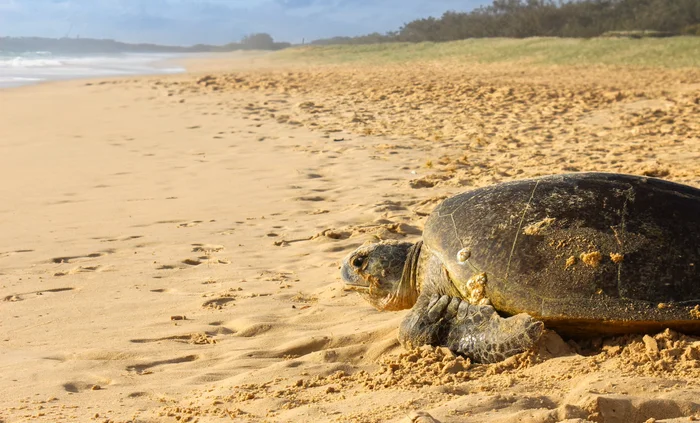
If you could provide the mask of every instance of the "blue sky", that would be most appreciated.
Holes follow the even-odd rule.
[[[447,10],[466,11],[491,2],[487,0],[268,0],[0,0],[0,36],[32,36],[61,37],[66,35],[96,38],[111,38],[129,42],[152,42],[169,44],[222,43],[239,40],[243,35],[255,32],[268,32],[277,40],[296,42],[339,35],[357,35],[398,29],[402,24],[417,18],[440,15]]]

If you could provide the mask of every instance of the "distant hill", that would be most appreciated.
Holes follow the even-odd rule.
[[[0,37],[0,52],[35,52],[42,51],[54,54],[99,54],[122,53],[181,53],[204,52],[222,52],[240,50],[279,50],[290,46],[290,43],[276,42],[264,33],[246,37],[241,43],[231,43],[220,46],[199,44],[191,46],[172,46],[152,44],[130,44],[108,39],[72,38],[63,38],[57,39],[38,37]],[[265,43],[253,43],[248,40],[258,40],[264,38]]]

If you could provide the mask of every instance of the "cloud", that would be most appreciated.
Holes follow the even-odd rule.
[[[278,4],[279,4],[284,7],[289,8],[294,8],[307,7],[312,5],[316,3],[316,1],[314,0],[276,0]]]
[[[61,37],[66,35],[99,38],[111,38],[132,42],[152,42],[172,44],[223,43],[240,40],[243,35],[254,32],[269,32],[275,39],[295,42],[339,35],[350,36],[373,32],[384,32],[397,29],[404,23],[418,18],[441,15],[444,11],[469,9],[491,2],[483,0],[218,0],[0,0],[0,35]]]

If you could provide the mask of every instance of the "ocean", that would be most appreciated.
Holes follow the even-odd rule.
[[[103,55],[65,56],[52,54],[48,52],[27,52],[21,53],[0,51],[0,88],[12,87],[54,80],[131,75],[174,73],[183,72],[185,69],[166,64],[166,60],[183,56],[174,54],[144,53],[130,53]]]

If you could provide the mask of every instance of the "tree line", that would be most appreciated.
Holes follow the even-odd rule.
[[[285,42],[275,42],[270,34],[262,33],[255,33],[243,37],[241,41],[220,46],[201,44],[186,47],[180,46],[170,46],[144,43],[138,44],[124,43],[109,39],[71,38],[66,37],[57,39],[38,37],[0,37],[0,51],[21,53],[26,52],[46,51],[55,54],[89,54],[112,53],[151,53],[155,52],[176,53],[203,52],[224,52],[242,50],[279,50],[288,47],[292,44]]]
[[[430,17],[406,23],[398,30],[384,34],[376,33],[355,37],[338,37],[313,41],[312,44],[366,44],[384,42],[443,42],[470,38],[503,37],[521,38],[539,36],[587,38],[606,35],[629,36],[700,35],[700,0],[494,0],[491,5],[480,7],[470,12],[448,11],[439,18]]]

